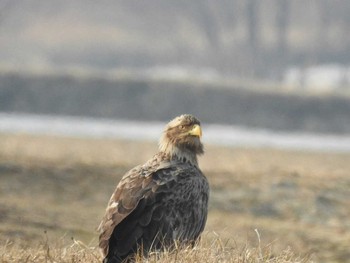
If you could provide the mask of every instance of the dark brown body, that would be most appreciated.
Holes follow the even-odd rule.
[[[161,250],[165,248],[171,249],[176,241],[181,245],[193,244],[198,238],[203,230],[206,223],[209,193],[209,186],[207,180],[198,167],[196,155],[193,144],[187,149],[181,149],[175,144],[168,145],[173,152],[161,151],[146,163],[131,170],[122,178],[110,200],[104,217],[100,225],[100,240],[99,245],[105,258],[104,262],[112,263],[122,262],[127,259],[131,261],[136,252],[140,251],[145,256],[152,250]],[[188,139],[201,147],[198,151],[203,152],[199,139],[192,136]],[[202,132],[197,124],[189,123],[196,126],[194,134]],[[176,131],[171,125],[171,132]],[[182,137],[186,144],[186,137]]]

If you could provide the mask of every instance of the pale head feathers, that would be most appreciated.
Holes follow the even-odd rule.
[[[171,159],[176,159],[187,162],[198,167],[197,156],[204,153],[203,146],[200,140],[201,132],[200,121],[193,116],[188,114],[184,114],[173,119],[166,125],[162,135],[159,142],[159,150],[164,153],[168,155]]]

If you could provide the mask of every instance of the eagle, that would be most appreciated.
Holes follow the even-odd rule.
[[[175,246],[194,245],[205,227],[208,209],[209,187],[207,179],[199,168],[197,156],[203,154],[203,145],[200,140],[202,135],[201,122],[191,114],[184,114],[173,119],[166,125],[159,142],[159,151],[143,165],[136,166],[125,174],[117,186],[108,203],[105,214],[99,226],[99,244],[105,263],[132,262],[140,251],[143,256],[147,256],[149,252],[175,248]]]

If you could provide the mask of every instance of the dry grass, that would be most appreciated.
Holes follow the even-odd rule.
[[[153,263],[184,262],[217,262],[246,263],[250,262],[269,263],[310,262],[308,258],[298,256],[289,248],[281,251],[279,255],[273,255],[270,246],[262,248],[263,247],[252,248],[244,247],[240,248],[228,246],[222,239],[218,238],[211,241],[201,241],[193,248],[187,248],[177,249],[170,251],[153,252],[146,258],[139,254],[136,257],[136,262]],[[64,263],[83,262],[101,262],[102,258],[97,247],[87,245],[80,241],[72,239],[67,246],[67,240],[61,239],[55,242],[49,242],[46,235],[46,240],[35,247],[23,247],[17,243],[7,242],[0,250],[0,258],[2,263],[19,262],[60,262]]]
[[[150,258],[148,262],[308,262],[350,262],[349,248],[350,244],[350,154],[345,154],[277,151],[270,149],[238,149],[207,146],[206,155],[200,159],[200,165],[209,179],[212,191],[208,223],[201,243],[193,250],[165,253]],[[97,240],[96,228],[103,214],[106,203],[116,184],[125,171],[149,158],[156,151],[157,145],[152,142],[139,142],[108,140],[96,140],[1,134],[0,142],[0,262],[99,262],[101,258],[96,248]],[[260,232],[261,240],[257,237],[256,228]],[[80,242],[73,242],[71,236]]]
[[[41,243],[36,246],[29,246],[18,241],[16,243],[12,242],[7,242],[0,250],[0,260],[5,263],[16,262],[63,262],[61,263],[68,262],[72,263],[75,262],[101,262],[102,259],[98,250],[96,247],[89,247],[82,243],[81,242],[73,241],[67,246],[67,240],[61,239],[54,242],[50,242],[47,240]]]

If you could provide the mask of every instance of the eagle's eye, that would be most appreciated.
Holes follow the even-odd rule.
[[[184,125],[180,125],[180,129],[182,130],[186,128],[185,127]]]

